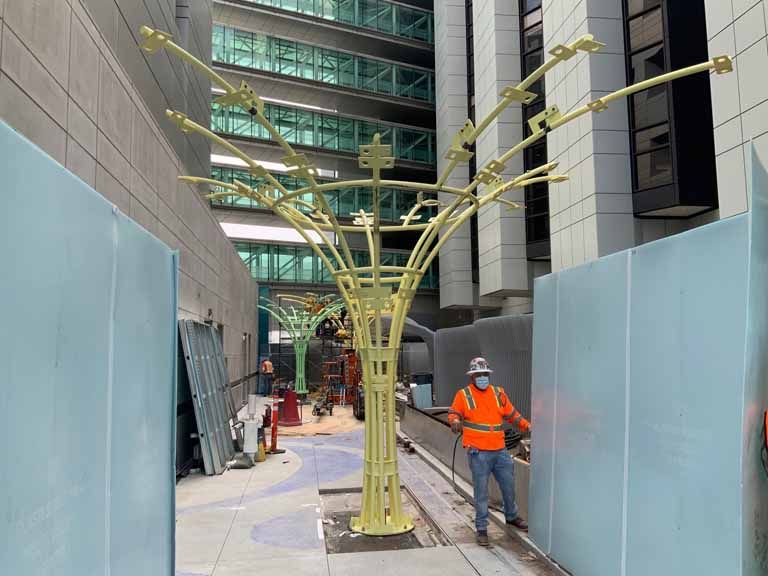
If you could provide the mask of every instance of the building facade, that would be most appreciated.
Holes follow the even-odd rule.
[[[212,18],[210,1],[150,0],[139,3],[122,0],[6,0],[0,3],[0,117],[180,254],[179,287],[179,317],[212,322],[222,330],[230,378],[235,386],[256,371],[257,287],[197,189],[177,181],[178,174],[210,174],[210,150],[205,140],[181,134],[164,116],[167,107],[184,111],[199,122],[208,123],[210,114],[210,85],[187,68],[175,65],[165,56],[149,58],[140,51],[139,27],[143,24],[172,33],[175,40],[205,61],[209,60]]]
[[[213,67],[232,84],[249,83],[265,101],[265,115],[297,151],[309,154],[318,169],[320,182],[369,178],[371,173],[358,167],[358,146],[371,142],[375,133],[381,134],[383,143],[392,145],[396,168],[387,172],[387,178],[430,182],[435,180],[437,145],[435,130],[434,21],[431,2],[391,2],[387,0],[355,0],[350,2],[267,0],[214,0]],[[245,198],[213,202],[214,211],[255,279],[272,293],[335,292],[335,282],[316,255],[292,229],[257,203]],[[235,141],[249,155],[272,170],[289,191],[307,184],[287,174],[281,159],[285,155],[266,130],[245,113],[234,109],[221,109],[214,103],[211,110],[212,130]],[[360,210],[372,212],[372,190],[362,187],[333,190],[325,196],[340,221],[351,222]],[[411,315],[424,325],[435,326],[438,309],[439,272],[436,263],[424,278]],[[229,182],[235,179],[254,185],[259,184],[228,151],[214,147],[211,158],[213,178]],[[390,187],[381,191],[382,218],[396,224],[416,202],[416,192]],[[382,264],[405,265],[416,238],[393,235],[384,238]],[[363,265],[370,256],[361,234],[352,248],[353,256]]]
[[[517,83],[543,62],[552,48],[591,33],[607,46],[597,55],[580,54],[550,71],[532,90],[540,95],[531,105],[510,107],[475,144],[476,164],[481,166],[528,135],[527,120],[548,105],[556,104],[563,114],[621,87],[727,53],[735,62],[735,73],[713,80],[700,75],[646,91],[548,135],[544,141],[507,166],[507,176],[514,176],[550,160],[559,162],[558,173],[568,173],[570,181],[508,196],[526,203],[525,213],[508,213],[496,206],[479,215],[476,232],[470,229],[447,245],[441,254],[441,297],[442,305],[472,307],[481,314],[490,305],[492,314],[530,312],[534,277],[575,265],[747,210],[750,141],[762,152],[768,143],[766,132],[768,90],[760,72],[768,65],[765,6],[762,0],[697,0],[681,2],[670,0],[520,0],[515,2],[467,0],[442,2],[435,16],[438,150],[444,150],[466,117],[475,121],[494,107],[504,86]],[[454,185],[467,185],[474,166],[455,171]],[[478,245],[476,262],[472,262],[472,242]],[[456,263],[455,271],[447,269],[446,262]]]

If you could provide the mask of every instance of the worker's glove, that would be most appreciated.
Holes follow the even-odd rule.
[[[457,434],[461,433],[463,427],[461,422],[460,420],[456,420],[452,422],[451,423],[451,429],[453,433]]]

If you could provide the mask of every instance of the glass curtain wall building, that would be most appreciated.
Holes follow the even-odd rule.
[[[341,87],[434,103],[434,72],[385,60],[365,57],[348,52],[317,46],[216,24],[213,30],[213,62],[217,64],[227,64],[254,70],[265,71]]]
[[[312,284],[328,284],[335,285],[335,281],[320,260],[309,247],[265,242],[244,242],[234,241],[235,248],[251,272],[252,276],[261,283],[272,283],[305,285]],[[383,250],[381,256],[382,266],[403,266],[407,264],[410,253],[403,251],[391,251]],[[433,264],[423,278],[420,287],[422,289],[437,289],[439,285],[437,266]],[[358,266],[366,266],[370,264],[368,251],[353,251],[353,256]],[[333,261],[330,251],[326,251],[326,255]]]
[[[214,0],[214,24],[212,34],[212,61],[215,69],[233,84],[248,83],[266,102],[264,114],[281,135],[315,163],[322,183],[368,178],[371,174],[358,166],[359,147],[372,141],[375,134],[380,134],[383,143],[391,145],[397,162],[386,178],[432,182],[436,179],[434,39],[433,11],[399,2],[376,0],[270,0],[229,2]],[[275,226],[281,226],[263,206],[253,200],[229,197],[210,202],[222,223],[239,225],[229,228],[235,248],[254,278],[267,287],[274,285],[281,290],[306,290],[316,284],[320,291],[328,291],[334,282],[309,247],[296,241],[277,241],[264,235]],[[262,126],[240,108],[221,108],[212,101],[218,96],[212,93],[211,130],[232,139],[254,159],[274,167],[273,174],[289,190],[301,189],[307,183],[279,170],[283,153]],[[364,186],[324,191],[331,209],[340,220],[348,223],[361,211],[373,211],[373,192]],[[253,187],[264,184],[222,149],[213,149],[212,178],[229,183],[239,181]],[[399,222],[419,200],[415,191],[383,187],[379,207],[385,222]],[[382,260],[384,265],[404,266],[416,238],[401,234],[383,241]],[[437,302],[438,267],[436,262],[421,283],[419,299]],[[360,264],[369,256],[363,245],[352,245],[353,256]],[[425,222],[437,213],[434,206],[419,210],[420,221]],[[424,199],[436,199],[435,194],[424,194]]]
[[[323,192],[336,217],[348,218],[362,210],[371,213],[373,200],[371,188],[353,187]],[[386,187],[380,189],[380,208],[383,219],[389,222],[397,222],[408,213],[417,201],[417,193],[413,191]],[[265,179],[255,177],[247,170],[229,167],[212,166],[213,178],[230,184],[237,180],[253,188],[265,183]],[[212,206],[267,210],[266,208],[253,199],[239,197],[217,198],[211,201]],[[307,186],[307,181],[288,175],[277,173],[276,178],[288,191],[294,191]],[[419,212],[423,222],[437,214],[436,207],[423,207]],[[311,194],[307,194],[305,198],[303,194],[300,198],[308,202],[312,201]],[[433,199],[436,195],[425,193],[424,199]],[[319,183],[324,184],[332,181],[318,178]],[[308,208],[298,205],[298,210],[308,212]]]
[[[266,103],[264,114],[285,139],[291,144],[357,155],[360,145],[370,143],[376,133],[380,133],[382,143],[392,145],[395,158],[431,165],[435,165],[435,131],[420,130],[386,123],[348,117],[294,107]],[[249,139],[270,140],[271,134],[248,113],[240,108],[223,108],[212,102],[211,121],[213,131],[226,135]]]
[[[403,4],[380,0],[244,0],[248,2],[268,6],[316,18],[337,22],[341,24],[369,29],[398,37],[432,43],[434,38],[434,20],[432,12]]]

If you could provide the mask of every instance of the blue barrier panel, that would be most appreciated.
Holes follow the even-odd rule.
[[[557,417],[555,421],[555,482],[552,503],[552,549],[564,565],[572,567],[575,573],[617,575],[620,563],[622,478],[623,474],[623,436],[624,422],[624,383],[626,376],[624,336],[626,332],[626,296],[627,258],[625,254],[618,254],[561,275],[558,289],[559,301]],[[573,480],[578,479],[578,490]]]
[[[768,337],[768,179],[757,158],[753,159],[753,211],[537,280],[534,317],[533,428],[530,516],[531,536],[542,549],[575,576],[676,576],[681,574],[755,576],[768,574],[768,476],[760,463],[762,415],[768,404]]]
[[[168,248],[116,210],[110,203],[5,124],[0,122],[0,167],[3,208],[0,212],[0,300],[6,305],[0,339],[0,567],[6,574],[80,576],[87,574],[174,574],[174,473],[176,257]]]
[[[761,460],[764,456],[768,459],[768,448],[764,454],[765,441],[761,423],[768,408],[768,326],[768,196],[768,175],[752,147],[752,215],[750,233],[750,250],[747,318],[745,367],[746,371],[743,396],[743,416],[741,445],[743,486],[741,507],[742,515],[742,554],[744,575],[768,574],[768,471]]]

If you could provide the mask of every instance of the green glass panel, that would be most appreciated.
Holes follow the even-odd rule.
[[[259,280],[270,280],[270,245],[251,244],[252,252],[251,268],[253,277]]]
[[[276,281],[296,282],[296,268],[295,247],[291,246],[285,246],[281,245],[276,247],[272,254],[272,263]]]
[[[220,25],[214,25],[212,29],[212,61],[226,62],[225,47],[225,36],[226,28]]]
[[[373,212],[373,193],[372,189],[368,188],[355,188],[357,199],[356,206],[356,210],[363,210],[367,213]]]
[[[389,188],[382,188],[380,191],[380,204],[379,202],[381,218],[388,221],[395,221],[400,217],[394,213],[394,196],[395,194],[393,190]]]
[[[342,217],[350,217],[350,214],[356,213],[356,193],[354,188],[345,188],[339,190],[339,215]]]
[[[233,64],[240,66],[254,68],[253,51],[253,33],[234,29],[234,34],[232,56],[228,61]]]
[[[309,283],[313,282],[314,256],[311,247],[296,247],[296,265],[297,281],[300,282]]]
[[[322,114],[320,114],[318,120],[318,142],[320,147],[328,149],[339,150],[339,122],[340,118],[333,116]]]
[[[355,121],[349,118],[339,117],[338,120],[338,144],[337,149],[341,151],[353,152],[354,153],[358,152],[358,142],[355,137]]]

